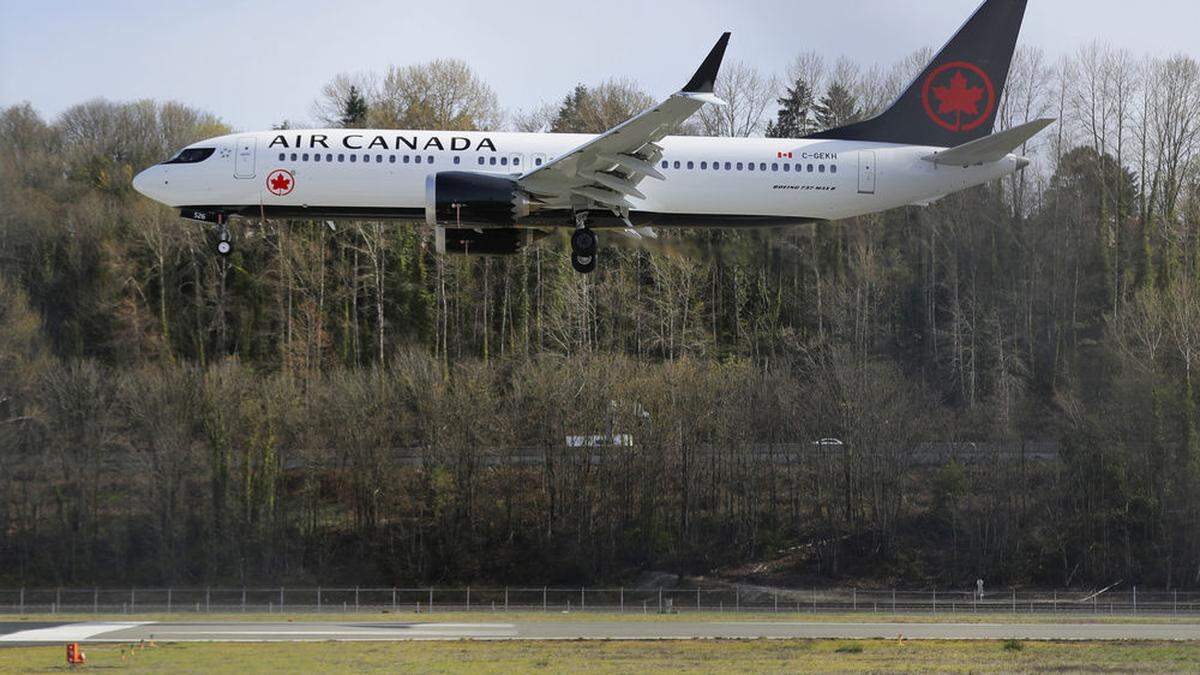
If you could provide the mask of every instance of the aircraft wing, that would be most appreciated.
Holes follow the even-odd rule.
[[[546,204],[583,210],[594,207],[606,208],[626,219],[634,201],[645,197],[636,187],[647,177],[662,180],[666,178],[654,166],[662,157],[662,148],[655,144],[707,103],[725,105],[713,93],[715,80],[731,34],[724,33],[692,78],[682,90],[661,103],[549,162],[526,173],[517,180],[519,184]]]

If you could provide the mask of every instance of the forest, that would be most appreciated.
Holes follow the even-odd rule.
[[[574,274],[564,233],[509,258],[437,256],[423,223],[241,221],[233,256],[216,255],[213,231],[133,192],[131,176],[193,141],[233,131],[211,113],[174,102],[90,100],[47,119],[26,103],[0,111],[0,585],[611,583],[651,570],[720,577],[756,561],[783,559],[780,583],[890,585],[914,589],[988,583],[1057,588],[1133,584],[1167,589],[1200,587],[1200,393],[1191,373],[1200,363],[1200,65],[1193,56],[1144,57],[1098,42],[1057,60],[1036,49],[1020,48],[998,115],[998,129],[1046,116],[1060,120],[1023,151],[1034,163],[1021,174],[917,208],[781,230],[664,230],[654,243],[604,236],[599,273]],[[443,60],[333,76],[315,96],[310,120],[276,125],[600,133],[655,102],[631,79],[583,84],[534,110],[510,110],[466,62]],[[926,50],[887,68],[802,52],[776,74],[743,63],[727,64],[715,92],[731,105],[698,113],[678,133],[793,138],[872,115],[888,103],[929,58]],[[972,448],[968,456],[918,462],[921,447]],[[1018,450],[1033,444],[1057,450],[1034,461]]]

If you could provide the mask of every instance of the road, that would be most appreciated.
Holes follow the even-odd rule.
[[[82,642],[136,642],[142,640],[196,642],[452,640],[459,639],[516,640],[673,640],[700,639],[884,639],[947,640],[1052,640],[1056,641],[1167,640],[1200,641],[1200,624],[1097,624],[828,623],[664,620],[660,621],[579,620],[531,621],[507,623],[468,622],[458,623],[393,622],[91,622],[52,624],[0,623],[0,645]]]

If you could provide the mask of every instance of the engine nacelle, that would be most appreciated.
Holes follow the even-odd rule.
[[[530,214],[532,205],[528,195],[519,189],[515,180],[509,177],[480,173],[451,171],[437,173],[426,177],[426,221],[431,226],[463,229],[488,228],[509,228]]]

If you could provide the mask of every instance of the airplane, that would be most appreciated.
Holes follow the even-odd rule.
[[[1025,169],[1030,160],[1012,153],[1055,120],[1042,118],[998,133],[992,131],[1028,0],[986,0],[890,107],[873,118],[796,139],[701,137],[669,135],[704,105],[724,105],[713,89],[731,34],[724,33],[684,88],[655,106],[600,135],[575,134],[355,129],[280,130],[226,135],[189,145],[169,160],[138,173],[132,184],[140,193],[179,210],[182,217],[214,224],[219,254],[231,253],[230,218],[369,219],[423,220],[432,228],[437,253],[509,256],[558,227],[571,227],[572,267],[585,275],[597,269],[597,230],[615,230],[635,238],[655,237],[655,227],[777,227],[860,216],[909,205],[926,205],[945,196]]]

